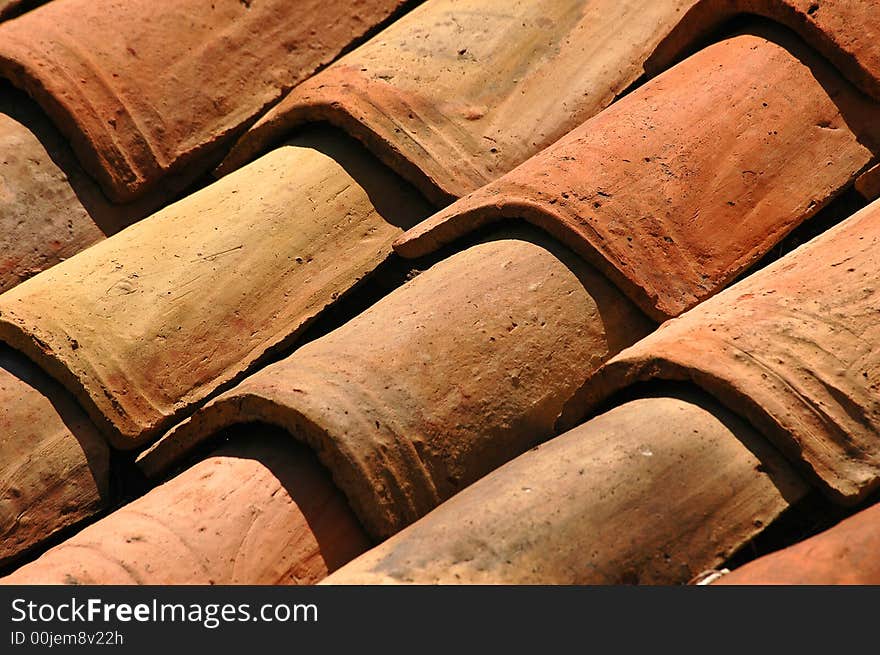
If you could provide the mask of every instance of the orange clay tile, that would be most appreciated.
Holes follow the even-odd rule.
[[[346,3],[330,6],[319,0],[263,0],[255,3],[236,0],[55,0],[0,27],[0,72],[36,99],[69,140],[87,172],[96,178],[112,201],[128,201],[157,185],[183,187],[185,182],[215,163],[220,149],[262,111],[400,7],[403,0],[362,0],[355,5]]]
[[[742,420],[694,394],[680,398],[660,397],[631,401],[521,456],[467,488],[416,523],[328,577],[327,584],[469,583],[496,584],[681,584],[706,567],[718,564],[757,534],[807,490],[770,446]]]
[[[845,188],[872,162],[880,140],[880,104],[869,101],[791,36],[774,29],[755,35],[743,34],[708,47],[618,102],[506,176],[445,209],[407,233],[394,246],[404,256],[419,256],[484,224],[508,218],[524,218],[553,234],[604,272],[648,314],[658,319],[674,316],[717,292]]]
[[[438,204],[462,196],[503,174],[607,106],[643,73],[642,64],[663,36],[669,32],[693,0],[666,0],[659,2],[629,0],[428,0],[368,42],[293,91],[244,137],[221,169],[226,172],[258,154],[298,125],[318,119],[336,124],[367,144],[369,149]]]
[[[223,385],[235,381],[273,350],[289,343],[310,320],[387,257],[393,239],[428,213],[428,207],[415,191],[406,189],[397,177],[374,162],[358,143],[333,133],[313,132],[248,166],[0,295],[0,338],[25,353],[73,392],[116,448],[134,448],[173,423],[177,416]]]
[[[634,0],[503,0],[429,0],[372,40],[300,86],[245,134],[220,170],[228,171],[256,155],[299,124],[320,119],[339,125],[369,145],[370,149],[429,197],[439,202],[466,194],[509,171],[531,153],[549,145],[599,111],[641,76],[645,67],[655,75],[726,20],[742,13],[763,15],[782,22],[823,53],[855,83],[880,100],[880,41],[877,37],[878,11],[876,2],[828,1],[817,13],[805,0],[666,0],[657,3]]]
[[[92,525],[3,580],[10,584],[313,584],[370,546],[343,498],[307,450],[264,428],[248,425],[245,439],[235,440],[157,488]]]
[[[837,227],[677,319],[667,323],[650,336],[620,354],[599,371],[568,405],[560,425],[573,425],[583,413],[584,408],[637,381],[662,379],[689,380],[704,389],[755,425],[797,464],[840,502],[856,502],[878,487],[880,478],[880,324],[877,320],[880,267],[880,202],[874,203]]]
[[[880,585],[880,503],[847,519],[829,530],[779,552],[765,556],[721,577],[715,584],[730,585],[780,585],[797,585],[801,584],[818,585]]]
[[[254,420],[277,424],[315,449],[369,532],[378,538],[392,534],[492,469],[550,436],[563,403],[596,366],[652,329],[650,323],[612,286],[587,265],[540,233],[529,231],[503,235],[456,254],[427,270],[339,329],[300,348],[289,357],[254,374],[237,387],[219,397],[141,458],[142,469],[152,474],[175,462],[194,445],[226,425]]]
[[[820,53],[866,94],[880,101],[880,4],[875,0],[699,0],[684,14],[676,27],[660,45],[646,64],[647,72],[654,73],[664,70],[670,62],[695,44],[709,37],[727,21],[743,14],[767,18],[780,23],[794,31]]]
[[[82,171],[69,147],[37,106],[20,92],[0,86],[0,293],[112,234],[148,212],[146,202],[133,203],[123,206],[110,204],[92,179]]]
[[[0,346],[0,564],[7,564],[23,551],[56,533],[93,515],[107,504],[109,490],[109,453],[105,442],[68,393],[25,358]]]

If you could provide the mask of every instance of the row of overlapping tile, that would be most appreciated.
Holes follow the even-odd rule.
[[[381,542],[328,579],[332,582],[681,582],[719,565],[818,492],[831,504],[865,506],[878,483],[878,422],[874,279],[880,208],[873,204],[804,247],[730,286],[802,224],[854,186],[871,200],[880,140],[880,4],[839,0],[485,1],[361,2],[329,9],[310,2],[111,3],[97,12],[84,0],[57,0],[0,26],[0,66],[14,84],[26,90],[71,145],[75,159],[33,103],[11,91],[4,123],[3,223],[10,225],[0,309],[2,352],[3,560],[42,548],[54,533],[93,522],[8,578],[26,582],[315,582]],[[360,291],[361,281],[401,257],[426,270],[343,325],[302,346],[307,326]],[[155,483],[182,467],[180,474],[96,521],[118,503],[111,481],[136,456],[136,468]],[[397,11],[409,10],[369,40],[311,78],[312,72]],[[790,558],[789,582],[810,565],[796,551]],[[763,579],[758,562],[727,579]],[[870,517],[835,529],[869,532]],[[225,156],[216,183],[198,181]],[[137,221],[187,190],[185,197]]]

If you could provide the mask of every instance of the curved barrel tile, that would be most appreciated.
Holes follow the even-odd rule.
[[[880,326],[877,320],[880,267],[880,205],[877,201],[833,229],[677,319],[664,324],[659,330],[607,363],[569,402],[560,424],[573,425],[588,407],[593,407],[617,391],[638,381],[669,379],[693,381],[754,424],[798,465],[812,474],[833,497],[842,502],[857,502],[879,486],[880,480]]]
[[[241,377],[264,356],[290,342],[312,318],[387,257],[392,239],[429,212],[419,194],[404,187],[398,178],[374,162],[359,144],[332,133],[314,132],[280,148],[251,165],[0,295],[0,338],[26,354],[73,392],[116,447],[129,450],[145,442],[206,396]]]
[[[820,534],[776,553],[771,554],[749,563],[718,579],[714,584],[729,585],[802,585],[880,585],[880,559],[877,555],[880,550],[880,505],[874,505]]]
[[[92,516],[109,503],[109,451],[104,440],[67,392],[21,355],[3,347],[0,351],[0,564],[6,564],[26,550],[62,530]]]
[[[8,584],[313,584],[370,546],[343,498],[307,450],[290,443],[290,439],[258,426],[247,426],[245,439],[236,439],[177,476],[87,528],[1,581]]]
[[[326,584],[634,584],[682,584],[708,566],[719,564],[803,495],[807,489],[775,451],[743,421],[694,395],[680,398],[661,397],[633,400],[515,459],[441,505],[427,516],[328,577]]]
[[[875,159],[880,137],[880,105],[866,99],[790,35],[771,30],[762,36],[745,34],[712,45],[627,96],[509,174],[443,210],[404,235],[394,246],[404,256],[419,256],[489,222],[522,217],[547,230],[604,272],[648,314],[659,320],[676,315],[717,292],[845,188]]]
[[[522,235],[506,234],[453,255],[412,280],[339,329],[300,348],[289,357],[262,370],[206,406],[141,457],[140,466],[153,476],[211,434],[229,424],[258,420],[278,425],[314,448],[370,533],[380,538],[391,535],[489,471],[553,434],[553,426],[564,402],[595,367],[654,327],[604,278],[565,249],[538,233],[526,231]]]
[[[269,0],[249,3],[238,0],[130,0],[124,1],[56,0],[0,27],[0,73],[34,97],[70,141],[84,168],[100,183],[108,197],[117,202],[129,201],[159,184],[180,188],[217,162],[222,147],[260,113],[403,5],[403,0],[361,0],[354,9],[344,3],[330,8],[320,0]]]

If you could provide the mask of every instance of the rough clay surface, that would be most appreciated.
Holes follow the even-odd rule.
[[[218,150],[282,95],[402,6],[402,0],[362,0],[330,6],[320,0],[105,0],[56,0],[0,27],[0,72],[37,100],[71,142],[84,167],[114,201],[129,201],[163,179],[163,185],[177,184],[173,177],[191,178],[217,161]]]
[[[838,67],[843,75],[880,100],[880,37],[877,33],[878,11],[876,2],[784,0],[665,0],[657,3],[632,0],[430,0],[367,43],[296,89],[243,136],[220,170],[227,171],[254,157],[295,126],[314,120],[327,120],[345,128],[430,197],[438,200],[463,196],[506,172],[603,109],[643,74],[644,67],[652,74],[660,72],[727,20],[745,12],[768,17],[791,28]]]
[[[28,548],[38,544],[58,531],[91,517],[108,503],[109,452],[104,440],[68,393],[25,358],[5,347],[0,347],[0,564],[6,564]]]
[[[479,244],[435,265],[339,329],[303,347],[284,360],[258,372],[222,396],[162,440],[140,462],[150,474],[176,461],[186,450],[224,425],[256,419],[285,427],[291,435],[312,445],[364,524],[377,537],[389,536],[499,465],[553,435],[553,426],[565,400],[599,364],[652,329],[650,322],[596,271],[540,233],[528,231]]]
[[[93,180],[83,172],[70,148],[36,104],[18,91],[0,84],[0,293],[114,233],[146,214],[148,205],[144,202],[132,203],[123,206],[110,204]]]
[[[649,3],[631,0],[430,0],[318,75],[298,87],[241,139],[221,170],[227,171],[249,160],[298,125],[315,120],[331,121],[366,143],[374,153],[438,203],[462,196],[503,174],[606,107],[643,73],[642,64],[661,38],[673,27],[692,0],[667,0]]]
[[[698,0],[684,15],[676,27],[660,45],[646,64],[646,70],[650,73],[660,72],[685,51],[709,36],[726,22],[742,14],[754,15],[778,22],[792,30],[819,52],[865,93],[880,102],[880,4],[875,0]]]
[[[603,271],[647,313],[659,320],[676,315],[718,291],[850,184],[872,162],[880,136],[880,105],[868,100],[791,36],[772,29],[763,35],[740,35],[706,48],[624,98],[506,176],[445,209],[407,233],[394,246],[404,256],[419,256],[484,224],[508,218],[524,218],[546,229]]]
[[[334,133],[314,132],[248,166],[0,295],[0,337],[29,356],[72,391],[117,448],[130,449],[148,440],[186,410],[222,385],[236,380],[268,352],[289,343],[305,324],[389,256],[393,239],[430,212],[425,200],[373,160],[358,143]]]
[[[576,424],[586,408],[593,407],[613,393],[636,382],[657,379],[691,380],[754,424],[795,463],[818,479],[835,500],[855,503],[880,485],[880,324],[877,320],[880,267],[880,202],[874,203],[833,229],[673,321],[610,361],[570,400],[560,425]]]
[[[807,490],[777,453],[744,422],[695,395],[683,398],[648,398],[629,402],[521,456],[467,488],[416,523],[327,578],[327,584],[471,583],[492,584],[681,584],[709,566],[715,566],[758,533]]]
[[[342,496],[306,449],[291,442],[289,438],[257,426],[249,426],[243,439],[236,440],[164,484],[85,529],[2,581],[9,584],[313,584],[369,547],[369,543]]]
[[[880,505],[875,505],[851,517],[823,533],[781,551],[760,558],[720,578],[715,584],[730,585],[758,584],[791,585],[797,584],[820,585],[880,585],[880,559],[877,555],[880,550]]]

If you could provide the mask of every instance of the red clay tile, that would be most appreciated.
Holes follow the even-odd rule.
[[[420,256],[488,222],[523,217],[553,234],[609,276],[648,314],[660,320],[678,314],[718,291],[847,186],[874,160],[880,141],[880,105],[866,99],[790,35],[774,30],[760,31],[774,42],[757,35],[741,35],[708,47],[626,97],[509,174],[445,209],[404,235],[394,246],[404,256]]]
[[[313,317],[388,257],[392,239],[430,212],[422,198],[369,156],[358,144],[335,133],[311,132],[246,167],[0,295],[0,338],[25,353],[71,390],[117,448],[135,448],[178,420],[179,414],[241,376],[274,349],[288,345]]]
[[[408,528],[325,579],[328,584],[422,583],[545,584],[681,584],[706,567],[717,565],[803,495],[806,489],[776,452],[743,421],[695,395],[682,398],[650,398],[631,401],[523,455],[475,483]]]
[[[727,21],[743,14],[765,17],[778,22],[793,30],[817,50],[865,93],[880,101],[880,29],[878,0],[699,0],[686,12],[677,26],[661,44],[646,65],[648,72],[659,72],[666,69],[669,63],[694,44],[701,42]]]
[[[721,577],[713,584],[730,585],[802,585],[880,585],[880,503],[843,521],[838,525],[816,536],[778,552],[765,556]]]
[[[660,379],[690,380],[748,419],[838,500],[850,503],[860,500],[880,484],[880,400],[876,391],[880,382],[880,329],[877,322],[880,228],[880,202],[874,203],[837,227],[677,319],[670,322],[605,365],[570,402],[560,424],[571,425],[582,415],[584,408],[637,381]]]
[[[307,450],[264,428],[248,426],[246,440],[237,439],[186,471],[84,530],[1,581],[8,584],[311,584],[365,550],[369,544],[344,500]]]
[[[515,0],[487,7],[485,0],[429,0],[376,37],[296,89],[244,136],[221,169],[226,172],[250,159],[298,125],[320,119],[338,125],[366,143],[375,154],[439,205],[472,191],[503,174],[604,108],[643,73],[642,63],[694,0],[637,1],[629,0]]]
[[[279,425],[314,448],[370,533],[381,538],[396,532],[487,472],[552,435],[553,425],[565,401],[597,365],[654,327],[624,297],[589,266],[535,230],[499,236],[450,257],[415,278],[342,327],[294,352],[291,356],[260,371],[207,406],[142,457],[139,464],[152,475],[175,462],[202,439],[229,424],[257,420]]]
[[[91,516],[107,504],[109,490],[109,453],[106,443],[68,393],[25,358],[0,346],[0,564],[6,564],[23,551],[61,530]]]
[[[112,201],[128,201],[162,182],[182,188],[184,183],[217,161],[218,149],[291,88],[398,9],[404,0],[361,0],[355,7],[342,3],[331,8],[319,0],[264,0],[256,3],[237,0],[131,0],[96,3],[92,0],[56,0],[0,27],[0,72],[35,98],[68,138],[86,170],[98,180]]]

